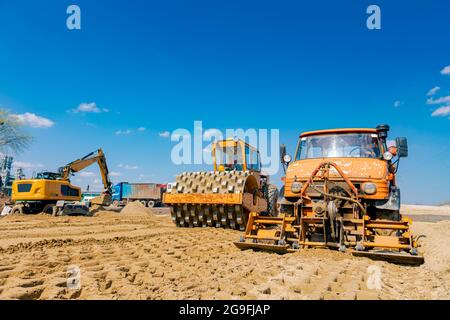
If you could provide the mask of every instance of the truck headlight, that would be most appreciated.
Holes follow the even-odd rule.
[[[383,154],[383,159],[387,161],[391,160],[393,158],[393,154],[390,152],[388,151]]]
[[[366,195],[372,195],[376,193],[377,192],[377,188],[375,184],[373,183],[367,182],[369,183],[365,183],[362,185],[362,189]]]
[[[291,186],[291,191],[294,193],[299,193],[301,191],[302,187],[302,183],[295,181],[294,181]]]
[[[285,156],[284,154],[283,161],[286,163],[290,163],[292,159],[291,156],[286,154]]]

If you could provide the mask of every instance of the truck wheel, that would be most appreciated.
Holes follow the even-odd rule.
[[[149,208],[153,208],[155,206],[155,202],[151,200],[149,201],[148,201],[147,205]]]
[[[12,208],[11,213],[11,214],[15,215],[22,214],[24,213],[23,206],[21,205],[16,205]]]
[[[113,206],[115,207],[119,207],[120,203],[118,200],[114,200],[112,203]]]
[[[48,204],[46,205],[45,205],[42,211],[42,213],[52,215],[54,215],[55,204]]]
[[[148,204],[147,203],[145,200],[141,200],[140,202],[144,207]]]
[[[61,214],[62,210],[63,209],[59,207],[55,207],[55,209],[53,211],[53,215],[54,217],[62,215]]]

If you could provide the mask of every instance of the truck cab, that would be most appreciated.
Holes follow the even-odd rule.
[[[321,169],[317,170],[321,163],[330,163],[325,179],[328,181],[325,187],[324,193],[331,192],[336,195],[346,197],[354,193],[361,199],[371,212],[375,212],[377,208],[398,211],[400,207],[400,192],[396,184],[395,176],[399,158],[407,156],[407,149],[406,138],[397,139],[397,147],[388,148],[386,139],[389,126],[382,125],[375,128],[360,128],[334,129],[305,132],[300,135],[295,153],[294,160],[282,150],[283,163],[286,167],[285,187],[284,194],[287,203],[293,203],[302,199],[306,211],[314,211],[315,204],[325,196],[316,189],[324,187],[324,183],[319,178]],[[340,205],[344,206],[345,201],[339,201]],[[398,157],[394,162],[394,156]]]

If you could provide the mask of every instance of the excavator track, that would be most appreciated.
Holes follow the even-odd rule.
[[[172,221],[179,227],[205,227],[228,228],[241,230],[245,229],[247,222],[248,214],[250,210],[264,211],[267,207],[267,202],[262,198],[256,195],[257,191],[255,183],[256,180],[249,171],[233,171],[223,172],[193,172],[183,173],[177,176],[172,192],[169,194],[165,194],[165,203],[170,206],[171,210]],[[255,195],[258,199],[252,199]]]

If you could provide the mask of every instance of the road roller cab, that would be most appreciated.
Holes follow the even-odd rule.
[[[214,166],[214,171],[244,171],[261,172],[261,168],[260,155],[258,150],[242,140],[230,139],[222,140],[217,142],[212,145],[212,155]]]

